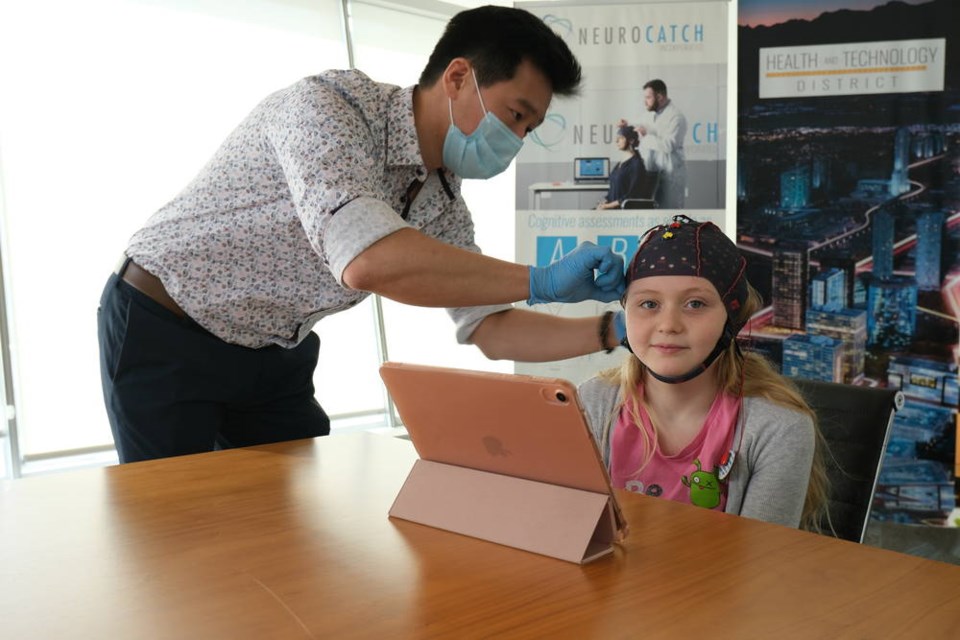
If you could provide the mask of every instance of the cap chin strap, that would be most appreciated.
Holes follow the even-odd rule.
[[[725,325],[723,333],[712,351],[702,363],[693,369],[684,374],[673,376],[666,376],[657,373],[644,363],[647,372],[659,381],[669,384],[677,384],[686,382],[695,378],[705,372],[709,367],[729,346],[734,339],[734,332],[728,321]]]

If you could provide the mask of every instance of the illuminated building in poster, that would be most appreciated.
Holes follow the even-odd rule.
[[[742,157],[738,157],[737,174],[737,198],[740,200],[746,200],[748,196],[748,192],[750,168],[749,167]]]
[[[808,334],[828,337],[838,341],[843,345],[840,377],[838,381],[850,384],[860,379],[864,374],[867,334],[867,319],[865,311],[842,308],[833,310],[821,309],[811,309],[806,312],[806,330]]]
[[[889,196],[890,180],[882,179],[862,179],[857,181],[856,188],[851,195],[855,198],[866,200],[886,200]]]
[[[838,268],[831,268],[813,277],[810,284],[810,305],[811,309],[837,310],[846,306],[846,274]]]
[[[893,196],[899,195],[909,190],[910,186],[907,174],[910,160],[910,134],[907,129],[902,127],[897,130],[894,142],[894,151],[893,156],[894,164],[892,173],[889,184],[889,194]]]
[[[875,279],[885,280],[891,278],[893,273],[894,216],[890,211],[882,208],[873,213],[871,219],[873,267],[872,271]]]
[[[871,274],[867,273],[865,274],[858,274],[854,280],[854,287],[851,307],[859,309],[866,309],[868,286],[871,278]]]
[[[858,259],[846,253],[838,253],[820,257],[820,271],[828,271],[832,269],[838,269],[844,273],[844,284],[845,298],[842,306],[849,307],[855,307],[854,297],[857,287],[857,279],[856,272]],[[865,294],[864,294],[862,303],[859,308],[863,308],[865,301]]]
[[[919,215],[917,222],[916,269],[916,278],[919,291],[939,291],[941,284],[941,255],[943,230],[945,219],[944,213],[940,211],[928,211]]]
[[[789,211],[807,208],[810,204],[811,182],[810,166],[802,165],[781,173],[780,178],[780,205],[782,209]]]
[[[783,338],[750,333],[748,330],[740,335],[740,341],[745,349],[761,355],[778,371],[782,371],[783,349]]]
[[[822,190],[829,191],[831,187],[831,183],[830,164],[828,159],[820,157],[816,157],[812,162],[811,185],[814,190]]]
[[[895,276],[887,280],[873,279],[868,286],[867,307],[867,319],[868,345],[895,350],[908,348],[915,333],[916,327],[918,290],[914,278]]]
[[[937,403],[949,407],[956,407],[958,403],[958,368],[956,363],[917,357],[893,356],[889,363],[887,376],[887,386],[900,389],[908,397]]]
[[[804,329],[808,285],[809,261],[806,244],[784,243],[773,252],[772,300],[774,313],[773,321],[776,326],[800,330]]]
[[[844,345],[840,340],[822,335],[798,334],[785,339],[783,347],[783,356],[782,373],[787,376],[826,381],[838,382],[842,380]]]

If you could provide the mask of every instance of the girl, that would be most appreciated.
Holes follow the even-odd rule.
[[[626,154],[626,158],[622,161],[617,163],[611,172],[609,180],[610,186],[604,200],[597,205],[597,209],[619,209],[623,200],[631,198],[651,197],[651,193],[644,195],[643,191],[647,184],[647,174],[643,161],[637,151],[639,143],[639,135],[634,127],[621,120],[618,126],[616,142],[617,148]]]
[[[615,487],[790,526],[817,529],[825,506],[826,479],[822,461],[822,444],[813,413],[793,387],[758,354],[740,352],[735,336],[760,305],[759,297],[745,279],[745,262],[732,241],[715,225],[676,215],[672,223],[647,230],[627,271],[625,297],[626,346],[633,352],[620,369],[605,372],[581,384],[580,395]]]

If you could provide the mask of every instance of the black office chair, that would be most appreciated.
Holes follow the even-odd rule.
[[[622,199],[620,203],[620,209],[649,209],[658,208],[658,204],[655,200],[656,193],[659,185],[659,171],[647,171],[639,182],[635,197],[630,197]]]
[[[899,390],[875,387],[867,387],[800,379],[792,379],[816,415],[828,449],[824,458],[830,486],[828,509],[829,518],[822,518],[821,529],[825,534],[831,535],[831,528],[838,538],[862,543],[867,525],[882,462],[896,411],[904,405],[904,396]]]

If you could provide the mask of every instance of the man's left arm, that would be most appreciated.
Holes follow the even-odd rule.
[[[503,359],[530,362],[540,362],[560,360],[614,348],[619,344],[618,337],[622,330],[618,326],[617,317],[598,316],[567,318],[520,309],[511,309],[487,316],[471,334],[469,341],[479,347],[486,357],[496,360]],[[605,339],[604,344],[600,342],[601,334]]]
[[[487,358],[496,360],[505,359],[532,362],[544,362],[579,356],[600,351],[600,317],[564,318],[505,305],[447,308],[457,327],[457,340],[462,344],[475,344]],[[449,204],[449,208],[445,215],[436,221],[438,238],[469,251],[480,253],[480,248],[475,244],[471,214],[459,193],[459,181],[453,184],[456,196]],[[615,348],[626,332],[621,313],[610,319],[606,331],[606,348]],[[622,274],[622,264],[616,270]]]

